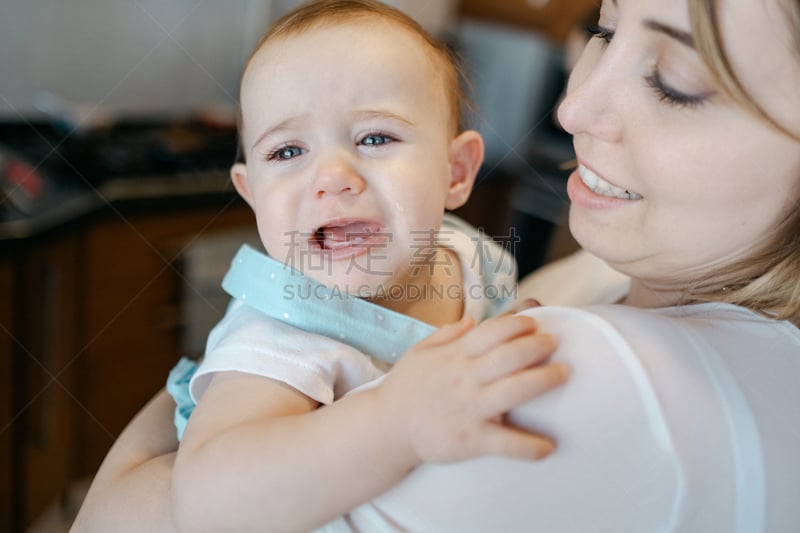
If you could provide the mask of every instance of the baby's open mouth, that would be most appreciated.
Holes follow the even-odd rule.
[[[349,247],[357,247],[367,245],[373,241],[375,237],[380,236],[382,228],[379,224],[367,221],[345,221],[343,222],[333,222],[319,227],[313,232],[311,240],[313,246],[320,249],[333,251]]]

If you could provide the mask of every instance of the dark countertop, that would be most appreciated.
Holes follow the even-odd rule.
[[[106,181],[93,188],[74,187],[54,193],[54,198],[48,207],[30,215],[5,212],[0,214],[0,241],[20,240],[36,236],[91,214],[107,206],[122,203],[139,202],[143,203],[155,200],[179,203],[202,199],[210,201],[217,199],[222,201],[235,196],[235,191],[231,183],[227,172],[219,171],[210,171],[174,176],[156,176],[128,177]]]
[[[150,122],[118,123],[110,128],[88,134],[74,131],[61,131],[51,124],[19,123],[0,123],[0,241],[7,242],[38,236],[105,208],[125,204],[169,206],[200,201],[224,201],[236,196],[229,178],[229,169],[236,156],[236,134],[234,129],[187,121],[181,122]],[[10,164],[21,162],[23,170],[9,171]]]

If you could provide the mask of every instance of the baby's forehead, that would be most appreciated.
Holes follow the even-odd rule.
[[[309,78],[313,77],[315,63],[332,64],[350,64],[364,62],[366,66],[380,66],[385,71],[399,72],[405,69],[424,73],[430,84],[444,80],[442,75],[446,70],[445,60],[424,37],[399,23],[376,16],[368,18],[363,17],[329,21],[321,21],[307,27],[280,33],[264,41],[247,64],[243,81],[247,81],[248,71],[255,69],[275,69],[277,74],[289,64],[307,64]]]
[[[309,42],[332,41],[355,41],[358,36],[368,36],[376,42],[392,42],[395,46],[407,49],[409,54],[423,54],[433,61],[436,54],[432,45],[426,41],[425,37],[414,30],[398,21],[376,14],[361,14],[357,15],[340,16],[312,21],[307,24],[281,31],[268,37],[254,54],[254,57],[267,50],[278,48],[282,45]]]
[[[288,106],[301,105],[303,95],[321,95],[312,88],[318,86],[328,87],[332,90],[323,94],[331,96],[348,83],[362,87],[363,91],[377,96],[402,94],[405,99],[436,99],[436,106],[443,111],[454,106],[451,100],[452,90],[447,66],[437,62],[445,60],[425,37],[400,23],[377,16],[324,21],[272,35],[263,42],[248,64],[242,80],[240,104],[244,119],[251,118],[254,110],[270,108],[276,97],[294,96]],[[357,90],[349,94],[362,94]]]
[[[243,84],[258,77],[279,85],[282,78],[281,74],[291,67],[305,67],[308,80],[314,80],[319,68],[326,68],[331,65],[339,65],[344,72],[353,71],[352,67],[362,65],[364,69],[370,69],[383,76],[423,74],[430,85],[434,85],[444,69],[437,61],[436,51],[424,38],[398,23],[375,17],[375,20],[358,19],[319,23],[308,27],[276,35],[264,41],[247,64],[243,78]],[[266,70],[272,74],[267,79],[255,74]]]

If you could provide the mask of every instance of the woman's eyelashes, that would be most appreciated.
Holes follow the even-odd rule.
[[[676,89],[664,83],[658,71],[654,70],[651,74],[645,77],[645,83],[655,91],[657,97],[663,102],[681,107],[696,107],[701,105],[707,101],[711,93],[707,92],[701,93],[686,93]]]
[[[591,38],[595,38],[603,40],[606,44],[610,43],[613,38],[615,32],[611,29],[598,25],[589,25],[584,28]]]
[[[663,81],[658,70],[654,70],[651,74],[647,75],[644,79],[647,86],[653,89],[658,99],[663,102],[681,107],[696,107],[706,102],[711,94],[711,92],[696,93],[687,93],[674,88]],[[598,25],[585,27],[586,32],[593,38],[599,39],[603,41],[605,45],[609,44],[615,36],[615,30]]]

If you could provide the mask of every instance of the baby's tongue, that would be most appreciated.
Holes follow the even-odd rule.
[[[380,228],[377,225],[366,222],[354,222],[341,225],[336,225],[326,226],[320,229],[323,235],[323,248],[335,248],[361,242],[366,239],[372,234],[378,232]]]

